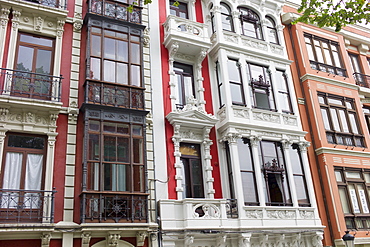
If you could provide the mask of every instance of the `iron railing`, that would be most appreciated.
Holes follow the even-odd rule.
[[[20,190],[0,189],[0,223],[18,223],[22,222],[33,223],[54,223],[54,195],[57,191],[31,190]]]
[[[55,8],[66,9],[66,1],[50,0],[27,0],[25,1],[37,3],[42,5]]]
[[[363,87],[370,88],[370,76],[368,75],[363,74],[359,73],[354,73],[353,75],[355,79],[356,83],[356,85],[362,86]]]
[[[95,82],[87,81],[85,85],[85,92],[86,96],[85,103],[104,105],[117,107],[122,108],[126,108],[144,110],[144,90],[128,87],[116,85],[107,84],[100,82]]]
[[[131,5],[123,3],[122,4],[123,1],[118,2],[106,0],[89,0],[88,3],[89,9],[89,13],[91,13],[104,16],[106,17],[115,19],[129,22],[139,24],[141,24],[141,14],[142,16],[141,10],[142,12],[141,7],[137,6],[133,6],[132,12],[129,12],[127,8]],[[135,1],[139,3],[141,2],[139,1]]]
[[[325,72],[332,74],[338,75],[344,77],[346,77],[347,76],[346,69],[341,68],[337,67],[322,63],[310,60],[310,64],[311,68],[317,70]]]
[[[132,195],[99,193],[82,193],[82,222],[108,222],[123,223],[127,222],[144,223],[148,222],[148,212],[147,205],[148,203],[147,196]]]
[[[327,131],[326,134],[328,143],[335,144],[350,146],[363,147],[365,147],[364,138],[362,135],[357,135],[350,133],[337,133],[333,131]]]
[[[3,84],[2,94],[9,94],[13,96],[22,97],[45,100],[52,101],[61,101],[61,80],[64,78],[60,77],[49,75],[24,71],[1,68],[0,79],[0,85]]]
[[[227,199],[226,206],[226,210],[227,218],[238,218],[238,214],[237,199]]]

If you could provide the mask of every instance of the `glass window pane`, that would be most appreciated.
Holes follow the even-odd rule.
[[[305,181],[303,176],[294,176],[294,178],[297,194],[298,203],[301,204],[305,204],[309,203],[306,186]]]
[[[116,143],[116,137],[110,136],[104,136],[104,161],[115,161],[117,160],[116,149],[117,144]]]
[[[117,80],[116,82],[120,84],[127,85],[128,85],[128,65],[124,63],[117,63],[117,71],[116,69],[117,74],[116,76]]]
[[[242,172],[241,174],[242,178],[243,190],[244,198],[244,202],[249,203],[254,203],[258,201],[256,191],[254,173],[248,172]]]
[[[105,132],[112,133],[116,133],[116,125],[115,123],[105,122],[103,126],[103,131]]]
[[[128,138],[118,137],[117,138],[117,161],[124,162],[129,162],[130,160],[130,155],[129,140]]]
[[[290,146],[289,150],[291,165],[293,173],[294,174],[303,174],[302,166],[298,149],[294,149],[291,147]]]
[[[35,72],[38,73],[45,74],[49,74],[51,73],[52,51],[50,50],[43,50],[39,49],[37,53],[36,70]]]
[[[144,170],[144,166],[134,165],[133,184],[134,182],[134,191],[141,192],[145,192],[145,182],[144,175],[145,177]]]
[[[230,88],[232,100],[233,103],[240,104],[244,104],[243,94],[242,90],[242,86],[240,84],[230,83]]]
[[[117,82],[115,81],[116,69],[116,63],[112,61],[105,60],[104,63],[104,71],[103,80],[109,82]]]
[[[104,58],[109,59],[115,59],[116,49],[116,43],[114,39],[105,37],[104,40]]]
[[[88,159],[91,160],[100,160],[100,150],[99,135],[97,134],[89,134],[89,140],[88,155]]]
[[[361,174],[358,172],[350,172],[348,171],[344,174],[346,174],[346,178],[348,178],[361,179]]]
[[[354,185],[348,185],[349,193],[353,209],[353,213],[360,213],[360,209],[358,199],[356,194],[356,190]]]
[[[254,96],[255,94],[255,97],[256,105],[254,106],[265,109],[270,109],[269,102],[269,98],[265,91],[261,91],[263,90],[259,91],[256,90]]]
[[[141,58],[140,53],[141,55],[140,49],[140,45],[136,43],[131,43],[131,56],[130,58],[132,63],[139,64],[140,64],[140,56]]]
[[[351,213],[348,200],[347,198],[347,194],[345,188],[340,187],[339,189],[339,193],[341,201],[343,212],[343,213],[347,214],[345,213]]]
[[[117,42],[117,50],[116,59],[119,61],[128,62],[128,43],[125,41],[120,40],[118,41]]]
[[[245,143],[243,139],[238,139],[237,143],[238,149],[239,161],[240,169],[244,171],[253,171],[253,165],[251,151],[249,145],[250,144]]]
[[[337,183],[338,182],[343,182],[343,180],[342,173],[339,171],[335,171],[335,175]]]
[[[347,132],[348,134],[349,130],[349,127],[347,122],[346,115],[344,111],[345,110],[339,110],[339,115],[341,120],[342,128],[343,128],[342,132]]]
[[[337,114],[336,109],[331,108],[330,110],[332,121],[332,125],[333,123],[334,130],[339,131],[341,131],[340,126],[338,121],[338,117]]]
[[[133,161],[134,163],[143,164],[143,139],[133,139]]]
[[[93,35],[92,34],[91,47],[91,56],[94,56],[101,57],[101,36]]]
[[[91,58],[90,73],[90,78],[93,79],[99,80],[101,79],[101,75],[100,68],[101,68],[100,59],[96,58]]]
[[[138,125],[133,125],[132,127],[133,135],[141,136],[143,135],[142,130],[142,126]]]
[[[16,69],[19,70],[23,71],[32,72],[32,68],[34,53],[34,49],[30,47],[20,46],[19,45],[18,57]]]
[[[141,86],[141,79],[140,75],[141,67],[139,66],[131,65],[131,85],[136,86]]]
[[[228,68],[229,80],[236,82],[240,82],[240,75],[239,68],[237,62],[237,61],[232,60],[228,60],[228,64],[227,62]]]
[[[359,134],[359,132],[357,124],[356,117],[354,113],[349,113],[349,117],[352,129],[352,133]]]
[[[117,133],[122,134],[129,134],[129,125],[127,124],[117,124]]]

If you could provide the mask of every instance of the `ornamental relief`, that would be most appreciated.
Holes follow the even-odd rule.
[[[301,218],[306,219],[313,219],[314,217],[314,213],[313,211],[301,210],[299,212]]]
[[[257,112],[253,112],[253,119],[261,121],[271,122],[274,123],[279,123],[280,125],[280,119],[279,115],[275,115],[268,113]]]
[[[248,119],[250,118],[248,110],[239,110],[235,109],[233,110],[234,116],[235,117],[236,117]]]
[[[257,219],[262,219],[263,215],[263,211],[261,210],[245,210],[246,216],[246,218]]]
[[[295,211],[281,210],[275,210],[271,211],[267,211],[267,216],[268,218],[281,219],[292,219],[296,218],[296,214]]]
[[[203,141],[203,135],[201,133],[197,133],[190,130],[180,130],[179,134],[181,139],[189,139],[199,141]]]
[[[296,117],[284,116],[283,117],[283,121],[285,125],[288,125],[297,126],[297,121]]]
[[[59,114],[55,113],[45,114],[41,115],[30,111],[28,112],[13,112],[6,108],[0,108],[0,121],[10,123],[31,124],[48,126],[52,126],[56,127],[56,122]]]

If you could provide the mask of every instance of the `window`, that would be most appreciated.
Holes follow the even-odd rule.
[[[243,139],[238,139],[237,145],[238,147],[239,158],[240,170],[242,179],[244,198],[244,205],[259,205],[258,199],[256,182],[255,175],[254,166],[251,147],[249,139]]]
[[[242,79],[240,69],[240,65],[238,61],[229,59],[227,64],[228,66],[228,70],[230,89],[231,93],[232,103],[236,105],[243,105],[244,107],[245,103],[244,92]]]
[[[253,11],[251,9],[245,8],[238,8],[240,12],[240,17],[242,34],[251,37],[263,40],[261,25],[259,16]]]
[[[270,17],[266,16],[267,25],[267,29],[269,41],[270,43],[279,44],[278,34],[277,31],[275,21]]]
[[[116,19],[120,21],[126,21],[134,23],[141,24],[141,18],[142,12],[141,7],[142,1],[124,0],[114,1],[116,0],[89,0],[89,13],[93,13],[98,15],[102,15],[106,17]],[[131,11],[126,10],[129,6],[133,7]],[[49,0],[44,0],[47,1]]]
[[[369,133],[370,131],[370,107],[368,106],[363,106],[363,110],[365,117],[366,122],[368,129]]]
[[[253,105],[256,108],[271,110],[276,110],[275,104],[272,86],[270,83],[270,74],[267,68],[262,66],[257,65],[248,63],[251,94]]]
[[[100,191],[133,192],[145,192],[145,172],[144,161],[143,126],[135,124],[93,120],[89,120],[88,125],[88,138],[87,161],[87,190]]]
[[[189,18],[188,15],[188,7],[187,3],[179,2],[178,2],[175,0],[170,0],[170,14],[179,17],[187,19]]]
[[[220,108],[224,105],[224,101],[223,97],[224,87],[222,81],[221,75],[220,73],[221,71],[219,62],[217,60],[216,65],[216,75],[218,88],[219,100]]]
[[[356,81],[357,86],[358,85],[367,87],[366,82],[366,75],[363,74],[361,64],[359,58],[360,57],[356,54],[349,53],[350,62],[354,73],[353,75]]]
[[[275,75],[276,79],[277,79],[275,84],[277,88],[279,101],[282,112],[287,113],[293,113],[293,111],[290,97],[287,79],[287,75],[286,75],[285,71],[281,71],[277,70]]]
[[[3,195],[0,200],[1,208],[28,209],[39,209],[42,205],[41,199],[43,196],[40,192],[44,187],[44,179],[46,159],[46,148],[47,142],[46,137],[12,133],[7,135],[5,140],[4,155],[4,160],[2,167],[1,188]],[[35,216],[30,214],[30,219]],[[24,215],[18,215],[22,218]]]
[[[183,63],[174,62],[174,71],[176,76],[177,90],[176,104],[178,108],[182,108],[184,106],[188,103],[189,98],[193,97],[195,98],[194,82],[193,77],[193,68],[191,65],[181,64]]]
[[[318,70],[345,77],[346,75],[346,71],[343,67],[340,55],[339,46],[338,42],[333,41],[329,40],[309,34],[305,34],[305,39],[307,51],[309,56],[310,64],[312,69]]]
[[[49,38],[33,35],[23,33],[19,33],[18,44],[16,59],[13,76],[11,92],[16,96],[43,99],[50,99],[52,94],[54,80],[52,74],[54,51],[54,40]]]
[[[370,175],[370,170],[351,169],[347,168],[341,168],[337,167],[335,170],[335,174],[344,215],[347,229],[369,229],[370,227],[369,201]]]
[[[266,200],[266,205],[271,206],[292,206],[292,202],[290,196],[288,180],[286,175],[284,159],[283,153],[282,146],[280,142],[265,141],[260,141],[259,156],[261,162],[263,175],[265,182],[264,188]]]
[[[221,10],[221,16],[222,26],[223,30],[231,31],[234,32],[233,19],[230,8],[227,4],[223,3],[220,4]]]
[[[128,30],[125,32],[120,32],[104,28],[92,26],[90,30],[90,68],[88,76],[90,79],[113,83],[140,87],[142,86],[141,73],[141,65],[142,61],[141,54],[141,43],[140,32],[132,29],[130,33],[127,27],[121,27],[122,30]]]
[[[181,161],[183,165],[185,179],[185,190],[186,198],[204,198],[203,175],[202,165],[201,162],[200,145],[196,144],[184,143],[180,143]]]
[[[289,149],[291,165],[295,184],[298,202],[299,206],[310,206],[310,202],[309,200],[307,187],[306,183],[306,179],[304,174],[302,158],[298,144],[293,144]]]
[[[340,96],[327,94],[319,92],[318,95],[318,99],[320,104],[321,112],[328,143],[352,146],[364,147],[364,138],[359,128],[358,123],[355,104],[354,99],[342,97]]]

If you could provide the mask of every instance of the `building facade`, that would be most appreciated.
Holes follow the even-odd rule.
[[[297,6],[291,5],[286,7],[282,18],[286,26],[284,30],[289,57],[293,62],[291,67],[304,130],[311,134],[306,138],[311,142],[308,153],[322,222],[326,225],[323,246],[345,246],[341,238],[347,229],[355,238],[355,246],[369,246],[370,242],[368,235],[369,223],[369,196],[368,191],[369,133],[368,109],[369,99],[369,75],[370,71],[369,62],[369,29],[358,26],[347,27],[337,33],[330,29],[320,29],[313,26],[300,23],[295,25],[290,25]]]
[[[305,138],[306,134],[302,127],[288,59],[280,17],[284,1],[250,1],[246,2],[211,1],[179,1],[179,6],[170,1],[159,1],[150,5],[150,23],[152,54],[152,71],[162,71],[152,75],[153,93],[156,100],[153,113],[157,183],[157,198],[159,202],[160,236],[161,246],[320,246],[324,229],[319,218],[307,155],[308,142]]]
[[[157,229],[154,184],[153,142],[152,133],[151,106],[149,52],[148,16],[147,9],[139,4],[130,12],[126,10],[132,2],[98,1],[1,1],[0,54],[1,73],[0,82],[0,107],[1,111],[0,126],[1,193],[0,206],[0,246],[155,246]]]

